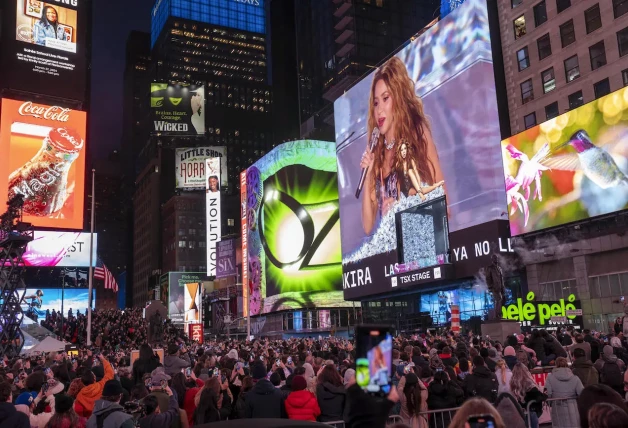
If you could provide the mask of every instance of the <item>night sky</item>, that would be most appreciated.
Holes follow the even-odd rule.
[[[122,119],[123,75],[125,63],[125,54],[126,40],[131,30],[139,30],[148,32],[150,28],[150,10],[155,0],[111,0],[105,1],[97,0],[92,2],[93,6],[92,33],[92,83],[90,114],[91,112],[90,124],[92,151],[92,156],[96,158],[106,157],[112,150],[120,148],[122,133]]]

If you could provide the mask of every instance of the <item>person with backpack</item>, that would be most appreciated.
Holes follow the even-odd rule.
[[[594,368],[593,364],[590,360],[586,359],[586,354],[584,349],[580,348],[574,348],[573,354],[575,359],[572,364],[572,371],[575,375],[579,377],[584,387],[591,385],[598,384],[599,382],[599,375],[598,371]]]
[[[547,392],[548,398],[554,398],[565,399],[552,402],[552,407],[551,411],[552,417],[552,426],[558,428],[568,428],[581,426],[578,415],[578,409],[576,400],[584,388],[580,379],[569,369],[567,359],[559,356],[556,360],[556,366],[548,376],[545,385]]]
[[[485,365],[484,357],[479,356],[473,357],[473,370],[471,374],[465,377],[463,384],[463,389],[467,398],[474,397],[481,397],[492,403],[494,403],[497,398],[497,394],[499,389],[499,384],[495,374]]]
[[[118,380],[110,380],[105,383],[101,398],[95,401],[92,414],[87,422],[86,428],[134,428],[134,421],[132,415],[125,413],[123,407],[119,404],[124,391],[121,384]]]
[[[625,363],[614,355],[613,348],[609,345],[604,346],[602,356],[595,362],[594,366],[600,374],[600,383],[610,387],[621,395],[624,396],[623,373],[625,370]]]

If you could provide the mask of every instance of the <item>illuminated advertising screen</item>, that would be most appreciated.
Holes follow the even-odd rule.
[[[0,206],[5,206],[6,201],[19,194],[24,196],[23,221],[32,223],[35,227],[46,227],[68,229],[83,229],[86,134],[86,112],[56,106],[46,105],[28,101],[18,101],[4,98],[2,102],[0,140]]]
[[[504,166],[511,232],[513,236],[561,225],[619,211],[628,208],[628,119],[628,88],[623,88],[502,141],[502,154]]]
[[[56,232],[34,231],[34,240],[28,244],[22,257],[26,266],[49,267],[89,267],[90,261],[90,234],[81,232]],[[93,265],[96,266],[97,256],[97,235],[95,232],[93,240],[94,244],[92,254]]]
[[[77,310],[85,315],[89,304],[89,292],[87,288],[78,289],[76,288],[66,288],[63,290],[60,288],[43,288],[41,289],[29,288],[25,291],[21,306],[26,316],[35,319],[41,319],[45,318],[47,310],[60,312],[62,307],[62,298],[63,300],[63,309],[66,316],[71,308],[73,313],[76,317]],[[92,308],[95,308],[95,290],[93,290]]]
[[[341,307],[349,305],[343,300],[337,177],[334,144],[330,142],[304,140],[281,144],[246,170],[246,175],[240,179],[246,190],[242,192],[243,264],[244,296],[250,295],[250,311],[252,315],[280,310],[306,307],[311,308]]]
[[[220,191],[221,171],[220,167],[221,163],[221,158],[210,158],[206,160],[206,211],[207,247],[207,276],[216,276],[216,247],[218,242],[221,241],[221,195]]]
[[[187,136],[201,135],[205,133],[205,119],[204,112],[205,102],[204,87],[191,85],[170,85],[166,83],[151,83],[150,104],[151,119],[153,122],[152,133],[161,135]]]
[[[487,8],[484,0],[468,0],[337,99],[334,105],[336,130],[344,295],[349,299],[391,291],[399,283],[397,275],[412,269],[420,273],[417,277],[432,280],[447,279],[444,274],[451,272],[447,238],[449,233],[497,219],[505,211],[502,162],[499,150],[500,133]]]
[[[7,0],[5,26],[6,42],[4,75],[7,80],[7,87],[69,99],[84,101],[86,88],[87,38],[86,27],[90,11],[86,0]]]
[[[220,185],[225,188],[228,184],[227,163],[227,149],[224,145],[217,147],[179,148],[175,149],[176,189],[192,190],[205,189],[206,185],[205,160],[209,158],[221,158],[221,180]]]
[[[173,323],[182,324],[195,321],[186,321],[192,317],[200,317],[201,311],[201,295],[202,283],[208,279],[205,273],[182,272],[169,272],[167,275],[168,289],[167,298],[168,296],[168,316]]]

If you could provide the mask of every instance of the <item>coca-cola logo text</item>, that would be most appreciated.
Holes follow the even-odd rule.
[[[23,116],[32,116],[40,119],[53,120],[61,122],[68,122],[70,118],[69,114],[71,109],[55,106],[36,105],[31,102],[24,102],[18,110],[18,113]]]

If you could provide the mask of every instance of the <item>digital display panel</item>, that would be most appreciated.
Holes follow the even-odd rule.
[[[166,83],[151,83],[150,92],[150,110],[153,123],[152,133],[162,135],[191,136],[205,134],[205,118],[204,114],[205,100],[204,87],[200,86],[179,84],[180,85],[170,85]]]
[[[286,309],[305,308],[344,307],[350,305],[343,300],[338,203],[338,192],[334,144],[329,142],[304,140],[286,143],[277,147],[249,168],[241,179],[246,191],[242,193],[243,262],[244,296],[250,295],[250,310],[252,315]]]
[[[6,82],[6,86],[15,89],[84,102],[86,93],[87,35],[86,27],[90,11],[89,2],[82,0],[8,0],[5,18],[5,36],[3,47],[4,66],[2,72]]]
[[[17,194],[24,196],[23,221],[32,223],[35,227],[46,227],[68,229],[83,229],[86,141],[86,113],[58,106],[45,105],[29,101],[18,101],[4,98],[2,102],[0,137],[0,196],[0,206],[4,206],[7,201]]]
[[[51,267],[89,267],[90,261],[90,234],[81,232],[56,232],[34,231],[34,240],[29,242],[22,257],[26,266]],[[94,233],[93,243],[92,260],[94,267],[97,261],[97,234]]]
[[[225,187],[228,185],[227,162],[227,149],[224,145],[219,147],[175,148],[175,158],[176,188],[193,190],[200,189],[205,189],[206,185],[205,160],[209,158],[221,158],[221,186]]]
[[[216,251],[217,243],[221,241],[222,236],[221,231],[221,194],[220,190],[221,174],[221,158],[210,158],[205,160],[206,180],[206,206],[207,266],[207,276],[216,276]]]
[[[182,324],[195,321],[186,321],[193,315],[200,316],[201,310],[200,298],[201,296],[201,286],[203,281],[207,281],[208,279],[205,273],[181,272],[171,272],[163,276],[167,278],[168,290],[167,296],[168,306],[168,317],[173,323]],[[189,284],[196,284],[197,286],[192,286]]]
[[[628,88],[623,88],[502,141],[502,149],[511,233],[514,236],[582,220],[627,209],[628,203]]]
[[[60,312],[62,308],[62,299],[63,301],[63,309],[66,316],[71,308],[73,313],[76,317],[77,309],[81,314],[85,314],[89,305],[89,290],[86,288],[81,289],[73,288],[66,288],[63,290],[60,288],[44,288],[40,289],[28,288],[25,292],[21,305],[25,315],[33,319],[41,319],[45,318],[47,310]],[[92,307],[95,308],[95,299],[96,293],[93,289]]]
[[[500,133],[490,36],[486,3],[481,0],[468,0],[337,99],[334,105],[336,133],[344,289],[345,298],[350,299],[387,292],[395,286],[396,265],[403,263],[421,269],[433,264],[449,264],[446,238],[448,233],[498,219],[506,207],[501,154],[499,150]],[[435,220],[433,215],[410,215],[408,210],[418,206],[427,207],[440,197],[446,200],[446,215]],[[436,243],[423,255],[427,248],[406,251],[410,240]],[[398,242],[405,242],[404,251],[399,251]],[[408,213],[399,222],[398,213]]]

